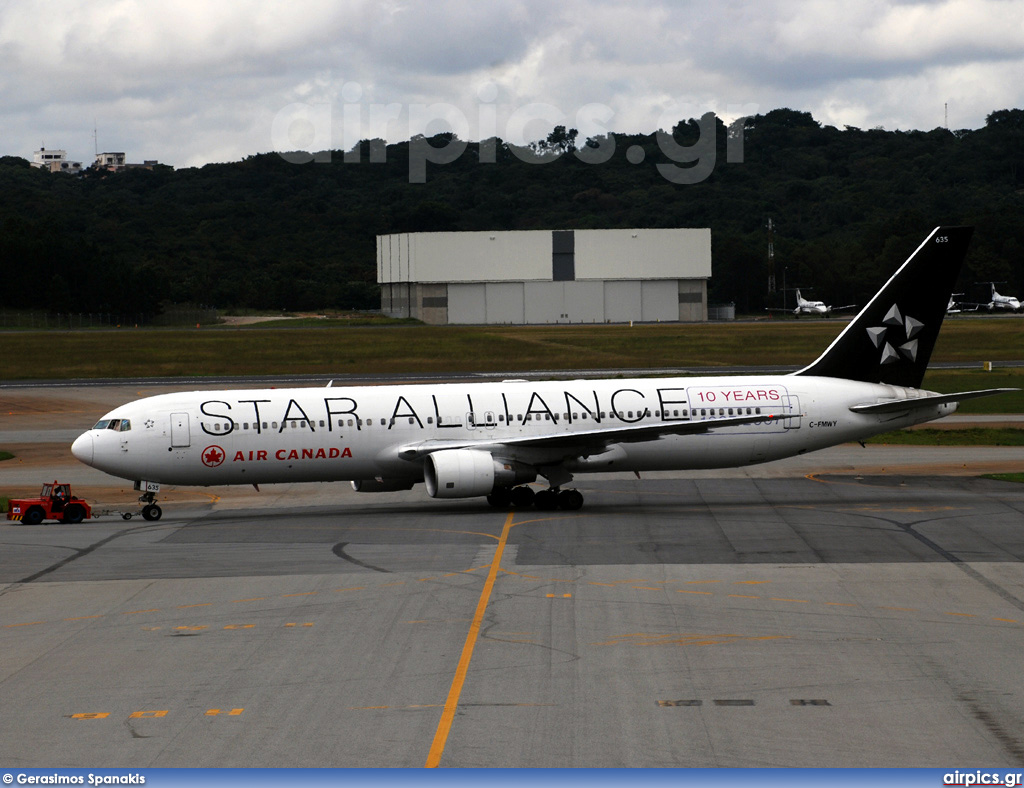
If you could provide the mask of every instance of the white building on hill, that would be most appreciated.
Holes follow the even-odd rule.
[[[67,152],[64,150],[48,150],[42,147],[39,150],[34,152],[31,166],[38,168],[46,169],[52,172],[65,172],[74,174],[80,172],[82,167],[82,163],[67,160]]]

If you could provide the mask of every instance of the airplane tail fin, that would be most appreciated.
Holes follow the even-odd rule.
[[[973,227],[937,227],[925,240],[816,361],[794,374],[801,375],[831,377],[919,388],[926,369],[973,231]]]

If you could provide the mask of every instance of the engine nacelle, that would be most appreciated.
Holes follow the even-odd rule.
[[[490,495],[496,486],[509,486],[535,480],[537,475],[533,469],[517,463],[496,460],[489,452],[475,449],[451,449],[430,453],[424,463],[424,479],[428,494],[435,498],[458,498]]]
[[[430,496],[436,498],[457,498],[488,495],[494,487],[495,479],[495,461],[488,452],[468,449],[451,449],[432,453],[428,456],[424,466],[424,477],[427,491]]]
[[[354,480],[350,483],[355,492],[369,493],[388,492],[410,490],[416,482],[410,479],[392,479],[376,478],[365,480]]]

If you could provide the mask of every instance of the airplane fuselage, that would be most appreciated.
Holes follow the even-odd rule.
[[[988,306],[989,310],[1020,311],[1021,306],[1019,300],[1013,297],[1002,296],[998,294],[994,294],[993,299]]]
[[[489,451],[496,460],[538,467],[560,466],[569,473],[672,470],[726,467],[776,460],[944,416],[956,410],[955,402],[900,413],[868,414],[851,412],[851,406],[919,397],[927,391],[838,379],[780,375],[770,376],[429,384],[425,385],[199,391],[152,396],[114,409],[75,442],[72,450],[77,458],[116,477],[175,485],[219,485],[288,482],[386,480],[404,488],[424,479],[424,460],[415,447],[439,442]],[[696,434],[652,434],[641,439],[623,431],[596,448],[581,439],[598,431],[689,428],[708,422],[746,416],[752,423],[718,427]],[[573,435],[580,434],[582,449],[573,446]]]
[[[989,311],[997,310],[1018,312],[1021,308],[1021,303],[1016,297],[999,294],[996,289],[994,283],[990,283],[991,289],[990,301],[986,306]]]
[[[796,292],[797,307],[793,312],[798,315],[802,314],[821,315],[828,316],[831,312],[831,307],[822,301],[808,300],[802,297],[799,288]]]
[[[162,513],[154,498],[161,485],[212,485],[348,481],[361,493],[407,490],[420,481],[433,498],[484,497],[495,508],[579,509],[585,501],[580,490],[567,487],[577,473],[662,471],[738,467],[784,458],[950,415],[962,400],[1002,393],[1004,388],[937,394],[919,389],[973,229],[937,226],[814,362],[793,374],[726,377],[688,377],[471,383],[193,392],[146,397],[113,410],[74,442],[72,451],[83,463],[136,482],[145,519],[159,519]],[[542,477],[549,486],[536,492],[530,484]]]

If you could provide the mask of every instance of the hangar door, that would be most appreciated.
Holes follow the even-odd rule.
[[[486,283],[485,288],[486,320],[487,324],[521,324],[525,323],[524,302],[524,285],[520,282],[510,282],[506,283]]]

